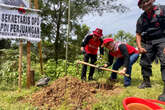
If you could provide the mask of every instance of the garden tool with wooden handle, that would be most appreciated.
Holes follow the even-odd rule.
[[[121,75],[123,75],[127,77],[129,77],[129,75],[125,73],[121,73],[123,74],[119,73],[119,71],[106,68],[97,66],[92,64],[86,63],[88,62],[81,61],[77,61],[78,64],[82,64],[86,65],[97,68],[102,70],[109,71],[117,73]]]

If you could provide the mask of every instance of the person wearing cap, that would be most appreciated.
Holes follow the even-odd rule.
[[[96,30],[94,30],[92,34],[86,36],[83,40],[81,46],[81,50],[84,54],[84,62],[88,62],[90,57],[91,61],[90,63],[93,64],[97,61],[97,54],[99,46],[100,48],[100,54],[103,55],[103,51],[104,51],[102,47],[101,49],[101,46],[103,42],[104,41],[100,38],[103,36],[102,31],[102,29],[96,28]],[[83,80],[86,80],[86,75],[87,65],[83,65],[81,76],[82,81]],[[93,76],[95,68],[94,67],[90,67],[90,71],[89,73],[88,80],[93,80]]]
[[[119,70],[120,75],[121,74],[125,73],[129,75],[129,77],[125,76],[124,77],[124,86],[127,87],[131,85],[131,76],[132,66],[137,60],[139,56],[138,52],[134,47],[129,45],[126,43],[114,41],[114,39],[110,38],[106,38],[103,40],[103,44],[102,47],[106,47],[109,51],[108,58],[108,63],[104,64],[104,67],[108,67],[108,66],[112,65],[114,57],[116,58],[116,60],[112,67],[113,70],[118,70],[122,65],[123,67],[123,68]],[[114,81],[117,79],[117,74],[113,72],[112,73],[109,80]]]
[[[152,62],[155,60],[156,56],[159,58],[161,67],[161,73],[162,79],[164,83],[164,87],[163,94],[162,93],[159,97],[159,100],[164,100],[165,102],[165,6],[161,5],[157,6],[152,3],[156,0],[139,0],[138,3],[138,7],[144,11],[138,19],[137,21],[136,30],[136,41],[139,52],[142,54],[140,62],[142,75],[143,77],[143,81],[141,84],[138,88],[142,89],[151,87],[150,78],[152,75]]]

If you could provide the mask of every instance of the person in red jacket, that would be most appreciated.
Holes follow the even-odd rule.
[[[114,41],[115,40],[111,38],[107,38],[103,40],[103,44],[102,47],[106,47],[109,51],[108,58],[108,63],[104,64],[104,67],[108,67],[108,66],[112,65],[114,57],[116,58],[116,61],[113,65],[112,69],[114,70],[118,70],[122,65],[123,67],[120,71],[119,69],[119,73],[124,73],[129,74],[129,77],[124,76],[124,86],[126,87],[131,85],[131,74],[132,66],[137,60],[139,56],[139,54],[137,50],[132,46],[131,46],[126,43],[125,43]],[[117,74],[113,72],[112,73],[110,77],[110,80],[116,80],[117,78]]]
[[[103,54],[103,48],[101,48],[101,46],[103,42],[104,41],[100,38],[103,36],[102,31],[102,29],[96,28],[95,32],[94,30],[92,34],[86,36],[83,40],[81,46],[81,50],[84,54],[84,62],[88,62],[90,57],[91,61],[90,63],[93,64],[97,61],[97,54],[99,46],[100,48],[100,54],[104,55]],[[85,65],[83,65],[81,77],[82,80],[86,80],[86,74],[87,66]],[[89,73],[88,80],[93,80],[94,69],[95,69],[94,67],[90,67],[90,71]]]

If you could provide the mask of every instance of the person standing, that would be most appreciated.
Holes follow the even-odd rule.
[[[103,67],[107,67],[111,65],[112,65],[114,57],[116,58],[115,64],[114,62],[112,69],[114,70],[118,70],[122,65],[124,67],[118,72],[121,74],[125,73],[129,75],[129,77],[125,76],[124,77],[124,86],[127,87],[131,85],[131,76],[132,66],[137,60],[139,56],[138,52],[134,47],[129,45],[126,43],[125,43],[114,41],[115,40],[111,38],[107,38],[103,40],[103,43],[102,47],[106,47],[109,51],[108,58],[108,63],[103,65],[105,66]],[[117,74],[113,72],[112,73],[110,77],[110,80],[116,80],[117,78]]]
[[[165,101],[165,6],[160,5],[158,6],[153,4],[153,2],[156,0],[139,0],[138,3],[139,8],[143,10],[144,11],[139,18],[137,22],[136,29],[136,41],[139,52],[142,54],[140,62],[143,79],[143,81],[139,87],[138,88],[140,89],[149,88],[151,87],[150,78],[152,75],[152,67],[151,65],[154,60],[156,57],[157,56],[159,58],[161,66],[161,71],[162,79],[164,83],[164,87],[163,92],[158,98],[160,100]]]
[[[103,40],[100,38],[103,36],[102,31],[102,29],[98,28],[95,29],[97,30],[94,30],[92,34],[86,36],[83,40],[81,46],[81,50],[84,54],[84,62],[88,62],[90,57],[91,61],[90,63],[93,64],[97,61],[97,54],[99,46],[100,48],[100,54],[103,55],[103,51],[104,51],[102,47],[101,49],[101,47]],[[86,80],[86,77],[87,65],[83,65],[81,76],[82,81],[83,80]],[[90,67],[90,71],[89,73],[88,80],[93,80],[93,76],[95,68],[94,67]]]

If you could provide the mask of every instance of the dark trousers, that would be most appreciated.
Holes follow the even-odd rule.
[[[84,57],[84,62],[89,62],[89,57],[91,60],[91,62],[89,63],[94,64],[97,60],[97,55],[87,54],[85,54]],[[81,77],[82,79],[85,78],[86,78],[87,65],[83,65]],[[90,67],[89,77],[93,77],[94,72],[95,68],[94,67]]]
[[[131,83],[131,76],[132,66],[137,60],[139,56],[139,54],[134,54],[130,55],[130,59],[129,57],[130,61],[129,64],[127,68],[126,74],[129,74],[129,77],[124,76],[124,85],[130,85]],[[113,65],[112,69],[114,70],[118,70],[123,64],[124,62],[124,58],[120,58],[116,59],[116,61]],[[116,79],[117,78],[117,74],[113,72],[112,71],[111,78],[112,79]]]
[[[140,62],[142,74],[144,76],[150,77],[152,74],[152,65],[151,65],[154,60],[155,60],[156,56],[159,58],[161,66],[161,70],[162,80],[165,81],[165,55],[163,54],[163,50],[165,47],[165,42],[157,43],[154,44],[153,41],[149,41],[144,43],[143,42],[143,46],[147,51],[146,53],[142,54]]]

